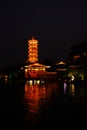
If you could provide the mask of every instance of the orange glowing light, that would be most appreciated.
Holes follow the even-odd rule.
[[[30,63],[34,63],[38,61],[38,41],[35,39],[34,38],[33,36],[31,40],[28,40],[28,44],[29,42],[28,47],[28,60]]]

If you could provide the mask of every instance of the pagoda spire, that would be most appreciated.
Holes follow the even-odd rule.
[[[34,40],[34,36],[32,36],[32,40]]]

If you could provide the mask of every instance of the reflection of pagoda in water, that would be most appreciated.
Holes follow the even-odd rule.
[[[49,68],[46,66],[38,63],[38,40],[34,39],[34,38],[33,36],[31,40],[28,40],[28,59],[29,65],[25,66],[25,78],[33,77],[35,78],[39,77],[42,77],[46,75],[46,68]]]
[[[39,80],[33,79],[35,80],[30,79],[32,80],[28,80],[25,82],[24,95],[25,100],[29,106],[29,112],[33,113],[34,114],[38,113],[39,115],[41,111],[42,106],[43,108],[44,106],[44,104],[47,103],[46,106],[47,107],[49,107],[49,104],[47,104],[51,102],[49,102],[51,99],[52,94],[53,90],[54,92],[58,91],[57,88],[58,90],[58,86],[57,82],[50,82],[46,84],[45,85],[45,81],[43,80]],[[37,114],[36,116],[38,116]]]

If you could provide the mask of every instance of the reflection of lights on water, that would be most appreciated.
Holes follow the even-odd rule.
[[[74,84],[70,84],[71,95],[75,95],[75,85]]]
[[[74,84],[70,84],[70,91],[71,95],[75,95],[75,85]],[[64,83],[64,94],[66,94],[67,85],[68,84]]]
[[[34,114],[38,112],[39,110],[40,104],[39,106],[40,99],[45,99],[46,97],[46,90],[44,84],[43,87],[39,87],[38,82],[39,84],[39,80],[33,80],[32,79],[33,83],[38,83],[36,84],[30,85],[31,82],[30,81],[26,82],[28,84],[25,84],[25,97],[27,100],[28,105],[29,103],[29,111]]]
[[[40,80],[37,80],[37,84],[40,84]]]
[[[38,84],[37,83],[36,79],[35,81],[34,79],[34,85]]]
[[[30,80],[26,81],[26,84],[33,85],[37,85],[44,84],[46,82],[43,80]]]
[[[66,94],[66,91],[67,85],[68,84],[64,83],[64,94]]]
[[[33,83],[33,81],[31,80],[29,82],[31,86]]]
[[[46,82],[43,80],[41,80],[41,83],[44,84]]]
[[[45,103],[48,105],[45,107],[49,107],[49,103],[48,102],[50,101],[50,97],[53,92],[57,92],[56,91],[58,87],[58,84],[53,83],[55,82],[51,83],[43,84],[46,82],[42,79],[43,80],[39,80],[35,79],[36,80],[27,80],[25,84],[25,92],[24,94],[25,104],[27,103],[29,107],[28,111],[31,113],[35,114],[39,113],[40,115],[41,106],[42,108]],[[33,85],[30,85],[30,81],[34,82],[33,83]]]
[[[8,80],[8,76],[6,75],[5,75],[5,82],[6,84]]]
[[[7,83],[8,79],[6,77],[5,79],[5,83]]]

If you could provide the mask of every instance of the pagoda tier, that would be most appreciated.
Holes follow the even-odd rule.
[[[28,41],[28,60],[30,63],[34,63],[38,61],[38,41],[33,38],[35,37],[32,37],[32,39]]]

